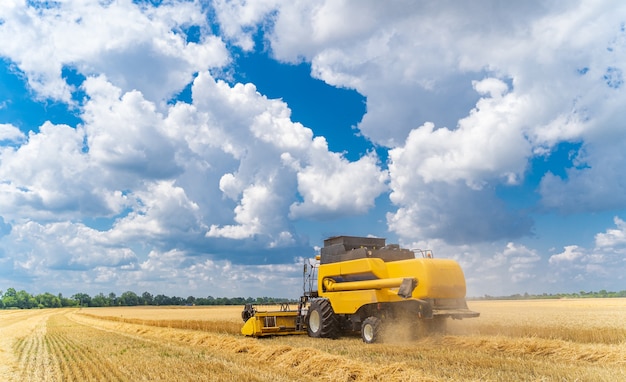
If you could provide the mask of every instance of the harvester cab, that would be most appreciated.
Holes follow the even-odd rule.
[[[432,251],[403,249],[396,244],[386,245],[384,238],[338,236],[327,239],[315,261],[305,264],[303,274],[303,293],[295,309],[283,305],[279,310],[261,311],[247,305],[242,314],[245,323],[242,329],[243,334],[257,337],[270,335],[291,334],[307,334],[312,337],[336,338],[343,334],[359,332],[365,343],[379,342],[382,338],[383,329],[399,322],[407,323],[418,332],[418,328],[427,327],[436,330],[444,330],[447,318],[458,319],[477,317],[479,313],[469,310],[465,300],[466,288],[464,274],[455,260],[434,258]]]

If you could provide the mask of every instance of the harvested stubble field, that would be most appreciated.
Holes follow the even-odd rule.
[[[449,381],[453,380],[508,381],[626,381],[626,299],[586,299],[580,300],[512,301],[469,301],[470,308],[481,312],[480,318],[449,322],[446,332],[408,342],[396,337],[383,344],[364,345],[358,337],[344,337],[338,340],[312,339],[305,336],[291,336],[262,339],[245,338],[239,335],[241,307],[155,307],[64,309],[18,311],[0,311],[0,380],[5,381],[287,381],[314,380],[341,381]]]

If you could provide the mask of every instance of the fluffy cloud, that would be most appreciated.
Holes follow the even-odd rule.
[[[157,102],[169,98],[190,82],[195,72],[224,65],[229,57],[222,41],[217,37],[202,33],[200,41],[189,41],[187,32],[192,25],[207,31],[206,17],[198,2],[171,2],[158,7],[140,6],[129,0],[110,2],[76,0],[42,4],[15,0],[8,0],[0,4],[0,39],[4,42],[0,48],[0,55],[10,58],[27,77],[29,85],[43,98],[51,98],[71,102],[73,87],[63,79],[63,68],[72,67],[84,75],[97,73],[106,75],[125,91],[140,89],[147,98]]]
[[[489,97],[480,99],[468,117],[460,119],[458,128],[454,130],[443,128],[436,129],[432,122],[411,131],[404,146],[390,150],[391,167],[397,168],[396,172],[401,175],[407,173],[407,168],[415,168],[414,173],[426,182],[441,181],[453,183],[458,180],[464,180],[470,187],[478,189],[482,187],[481,183],[488,179],[499,178],[506,183],[516,184],[523,175],[531,148],[521,131],[515,128],[528,110],[518,105],[525,103],[508,93],[506,83],[496,79],[491,78],[473,83],[479,93],[490,93]],[[396,167],[405,165],[402,169]],[[403,160],[409,163],[402,164]]]
[[[275,4],[273,26],[268,35],[275,58],[295,63],[304,58],[313,64],[313,74],[333,85],[353,88],[368,97],[368,112],[359,128],[376,142],[388,144],[400,143],[411,129],[429,120],[452,129],[477,99],[471,91],[472,80],[481,79],[490,72],[502,78],[512,78],[515,85],[523,88],[525,94],[532,90],[534,78],[550,78],[562,62],[554,59],[555,44],[578,53],[582,42],[589,44],[594,43],[589,34],[604,39],[608,37],[604,31],[593,30],[585,21],[595,19],[604,9],[600,6],[590,12],[589,5],[569,10],[558,4],[549,5],[528,3],[498,7],[493,3],[462,5],[444,2],[435,7],[413,2],[397,2],[392,5],[358,1],[326,1],[313,4],[303,1]],[[246,14],[251,19],[259,18],[260,13],[272,14],[271,2],[264,2],[264,7],[238,2],[236,6],[216,7],[217,14]],[[525,64],[536,59],[547,71],[538,72],[535,66]],[[561,36],[574,34],[581,37],[570,42]],[[239,27],[241,35],[246,33],[245,24]],[[618,29],[620,20],[613,16]],[[235,30],[233,23],[229,23],[229,30]],[[482,45],[491,49],[477,50]],[[341,20],[356,20],[349,24]],[[568,17],[561,16],[565,10]]]
[[[617,228],[609,229],[604,233],[598,233],[595,237],[596,248],[609,249],[616,249],[618,248],[622,250],[626,249],[626,222],[618,217],[614,217],[614,222]]]
[[[193,92],[194,103],[201,111],[208,113],[207,120],[217,122],[216,128],[224,138],[221,147],[239,161],[237,170],[225,173],[220,179],[219,186],[225,197],[239,201],[234,210],[235,224],[212,224],[208,237],[247,238],[260,234],[273,236],[273,240],[282,240],[289,237],[287,215],[293,218],[324,216],[339,211],[344,214],[362,213],[374,205],[374,199],[385,190],[385,172],[379,169],[374,155],[365,156],[356,162],[349,162],[340,155],[329,151],[324,139],[320,137],[313,138],[312,130],[290,120],[290,111],[282,101],[268,99],[258,93],[253,85],[237,85],[232,88],[222,81],[216,81],[207,75],[200,75],[194,83]],[[296,192],[302,198],[302,202],[295,202]],[[358,179],[362,187],[354,187],[354,181]]]
[[[83,150],[84,130],[64,125],[55,125],[46,123],[40,127],[39,133],[31,132],[27,140],[21,145],[14,147],[3,147],[0,151],[0,177],[4,180],[0,185],[0,207],[4,216],[11,220],[30,219],[55,219],[73,216],[78,213],[84,216],[108,215],[116,211],[123,202],[120,195],[100,187],[97,169]]]
[[[314,144],[311,162],[303,168],[297,170],[298,190],[304,201],[291,204],[290,214],[292,218],[348,215],[357,213],[362,214],[374,206],[374,201],[386,188],[387,173],[378,167],[378,158],[373,154],[367,155],[355,162],[349,162],[340,155],[332,153],[328,156],[326,144],[317,138]],[[284,158],[290,161],[294,158]]]
[[[582,290],[620,290],[619,282],[623,282],[626,268],[626,225],[622,219],[614,217],[614,225],[595,235],[595,244],[590,247],[575,245],[567,245],[559,253],[553,249],[545,252],[517,242],[497,243],[455,244],[439,239],[400,242],[404,246],[410,248],[431,249],[437,258],[451,258],[459,262],[465,274],[469,296],[479,296],[484,294],[497,295],[506,295],[520,293],[561,293],[567,285],[573,293]]]
[[[551,268],[551,274],[550,281],[554,283],[566,283],[574,281],[580,284],[582,289],[610,289],[613,282],[617,280],[623,281],[626,267],[626,225],[622,219],[614,217],[615,228],[609,228],[605,231],[595,235],[595,247],[590,249],[574,245],[566,246],[562,252],[552,255],[549,259],[549,264]]]
[[[493,186],[499,182],[511,185],[518,184],[523,177],[531,147],[521,131],[513,127],[522,119],[519,105],[525,103],[507,92],[507,84],[497,79],[490,78],[473,83],[477,92],[487,96],[479,101],[468,117],[460,120],[458,128],[454,130],[443,128],[436,129],[432,122],[410,132],[404,146],[389,150],[390,200],[400,208],[388,217],[389,227],[403,237],[408,238],[416,233],[421,236],[443,238],[455,243],[515,238],[528,234],[532,224],[523,214],[508,210],[494,193]]]
[[[435,7],[413,2],[399,2],[382,6],[376,2],[328,1],[314,3],[296,1],[287,3],[264,2],[253,6],[243,2],[215,7],[218,15],[246,14],[246,20],[259,20],[262,14],[272,15],[272,24],[266,35],[275,58],[288,62],[311,61],[313,75],[332,85],[356,89],[367,98],[367,113],[359,125],[360,131],[374,142],[392,147],[392,167],[399,170],[398,150],[404,151],[405,168],[418,169],[410,173],[426,182],[443,181],[458,190],[457,181],[465,182],[472,190],[499,183],[516,184],[524,181],[529,161],[536,157],[548,156],[559,142],[585,142],[585,166],[570,169],[566,180],[547,173],[540,189],[544,206],[564,210],[576,208],[588,211],[625,206],[623,198],[609,197],[609,193],[625,189],[620,176],[610,170],[620,168],[623,133],[623,67],[626,37],[620,13],[612,3],[547,4],[528,2],[503,7],[493,2],[463,6],[455,3],[440,3]],[[407,172],[390,170],[392,198],[419,187],[422,181],[403,182]],[[223,20],[238,40],[251,35],[250,23],[242,23],[237,33],[235,18],[225,16]],[[415,210],[414,205],[399,203],[400,211]],[[339,20],[356,20],[350,24]],[[607,149],[615,155],[605,155]],[[420,194],[429,193],[422,188]]]
[[[585,256],[584,249],[580,248],[575,245],[570,246],[566,246],[563,252],[551,256],[549,260],[550,264],[555,264],[571,262],[577,261]]]
[[[180,250],[184,255],[210,256],[203,246],[217,250],[211,256],[224,257],[225,247],[218,239],[250,240],[250,248],[244,245],[230,251],[229,258],[236,252],[256,251],[260,248],[291,248],[302,245],[293,228],[293,218],[323,216],[338,208],[345,214],[363,213],[374,204],[373,200],[385,189],[385,172],[377,168],[377,158],[371,154],[356,162],[348,162],[340,154],[329,152],[323,138],[314,138],[311,130],[290,120],[290,111],[282,100],[270,100],[258,93],[252,84],[229,86],[203,71],[193,83],[193,104],[178,102],[162,112],[139,91],[124,92],[102,76],[86,78],[82,87],[87,97],[81,115],[84,123],[77,127],[46,123],[19,145],[3,147],[0,159],[2,214],[17,235],[27,227],[19,224],[23,219],[58,221],[54,223],[35,225],[45,232],[63,228],[89,242],[94,255],[86,265],[107,270],[111,265],[98,259],[116,257],[99,244],[105,236],[111,247],[128,248],[133,243],[149,240],[148,248],[163,253]],[[71,268],[84,254],[71,255],[75,250],[63,240],[18,264],[37,264]],[[100,231],[67,221],[77,217],[107,219],[106,230]],[[323,174],[331,180],[332,192],[344,199],[329,200],[319,197],[330,183],[309,181],[312,174]],[[278,262],[290,257],[278,251],[274,258],[246,256],[232,258],[234,262]],[[353,171],[359,175],[363,188],[354,188]],[[13,128],[6,128],[7,136],[20,138]],[[289,218],[290,205],[300,209]]]
[[[281,3],[280,0],[262,0],[250,2],[239,0],[232,1],[226,0],[215,0],[213,4],[216,16],[222,30],[223,36],[246,51],[251,51],[254,47],[253,35],[260,24],[265,23],[267,15],[273,13]]]
[[[506,284],[511,290],[518,289],[514,287],[511,289],[511,284],[525,285],[528,289],[530,280],[537,280],[542,276],[538,269],[541,265],[541,257],[536,251],[515,243],[509,242],[503,250],[496,252],[492,258],[484,259],[482,264],[479,268],[475,270],[476,274],[485,273],[492,275],[497,275],[500,285]]]
[[[293,285],[301,285],[301,258],[290,263],[271,265],[244,265],[225,260],[214,260],[199,256],[191,256],[183,250],[177,249],[167,251],[151,250],[145,257],[123,245],[117,245],[113,232],[103,232],[80,225],[73,225],[69,223],[55,223],[43,225],[31,222],[13,228],[12,237],[0,239],[0,243],[10,239],[13,248],[8,250],[7,257],[0,256],[0,280],[13,279],[10,284],[18,288],[26,288],[29,292],[66,290],[84,292],[93,295],[101,292],[134,290],[138,293],[144,290],[156,294],[187,296],[250,296],[252,290],[257,296],[295,297],[291,292]],[[24,249],[34,249],[31,253]]]
[[[16,127],[10,124],[0,124],[0,142],[12,142],[21,141],[25,139],[25,135]]]
[[[141,288],[156,294],[160,293],[172,296],[172,291],[184,290],[182,297],[192,295],[197,297],[210,295],[216,297],[227,296],[231,297],[264,296],[291,297],[293,285],[301,285],[302,275],[302,266],[300,262],[296,263],[265,265],[245,265],[234,263],[228,260],[214,260],[198,257],[189,257],[183,252],[176,250],[165,252],[152,251],[148,254],[147,259],[131,269],[119,269],[108,267],[103,267],[98,269],[100,279],[94,284],[93,288],[101,288],[112,283],[121,284],[124,288],[132,290]]]
[[[511,135],[506,124],[474,124],[463,121],[461,129],[454,131],[445,129],[433,130],[433,124],[428,124],[412,132],[403,147],[398,147],[389,151],[390,199],[398,207],[397,211],[388,214],[387,218],[390,229],[407,240],[415,236],[419,237],[442,238],[452,243],[477,242],[488,240],[511,239],[529,234],[533,222],[522,212],[509,209],[496,195],[494,186],[499,179],[507,183],[515,183],[523,173],[525,145],[524,140],[515,133],[500,145],[496,138],[482,150],[476,150],[472,144],[483,136]],[[514,161],[518,169],[510,174]],[[473,160],[477,155],[483,160]],[[519,153],[511,156],[511,151]]]
[[[120,173],[126,173],[133,178],[166,178],[175,176],[180,171],[174,158],[175,148],[166,135],[162,115],[156,111],[154,103],[146,100],[141,92],[133,91],[121,95],[121,90],[102,77],[86,79],[83,86],[90,99],[83,108],[82,118],[85,124],[86,138],[90,157],[105,167]]]
[[[145,189],[140,189],[133,193],[136,203],[132,211],[127,215],[117,220],[113,226],[111,233],[116,242],[126,243],[148,238],[152,241],[192,240],[206,229],[202,221],[198,205],[187,197],[184,189],[174,185],[174,181],[158,181],[151,183],[147,183]]]

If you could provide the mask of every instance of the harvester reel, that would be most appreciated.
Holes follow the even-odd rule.
[[[370,344],[372,343],[381,342],[380,333],[381,335],[382,321],[378,317],[372,316],[364,320],[361,326],[361,334],[362,340],[366,343]]]
[[[337,338],[339,335],[339,323],[338,318],[335,314],[329,300],[325,299],[318,299],[311,302],[307,318],[307,329],[310,337],[323,338]]]

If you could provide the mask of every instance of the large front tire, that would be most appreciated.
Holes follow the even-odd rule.
[[[361,326],[361,337],[364,342],[369,344],[379,342],[381,341],[381,331],[382,321],[378,317],[372,316],[364,320]]]
[[[339,322],[338,318],[335,314],[329,301],[325,299],[320,299],[312,301],[309,310],[307,321],[307,329],[309,337],[324,338],[337,338],[339,335]]]

